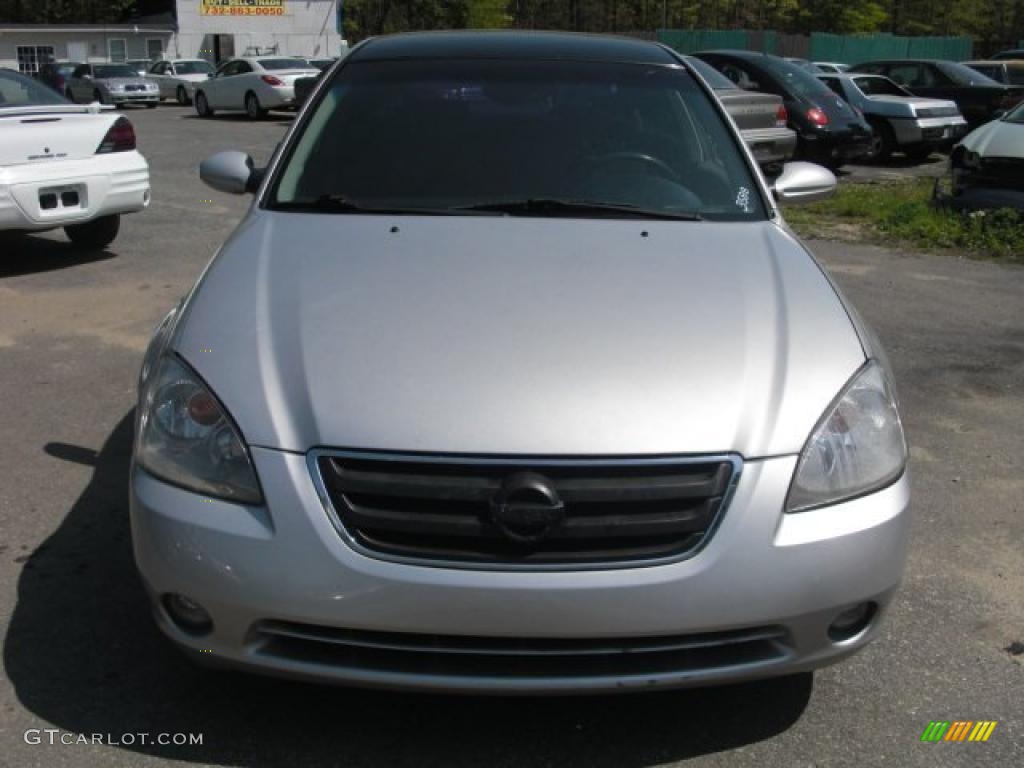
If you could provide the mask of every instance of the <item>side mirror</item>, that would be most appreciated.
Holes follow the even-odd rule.
[[[797,204],[808,203],[826,199],[834,193],[838,182],[831,171],[816,164],[804,162],[791,162],[784,165],[781,175],[776,179],[772,189],[773,197],[781,204]]]
[[[255,191],[263,174],[255,170],[252,158],[241,151],[222,151],[206,159],[201,162],[199,174],[202,181],[213,189],[230,194],[242,194]]]

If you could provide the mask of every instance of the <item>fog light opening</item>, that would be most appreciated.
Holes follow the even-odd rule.
[[[873,619],[877,611],[877,604],[873,602],[864,602],[845,610],[838,614],[827,630],[831,640],[835,642],[841,642],[851,639],[865,630]]]
[[[184,595],[175,593],[164,594],[162,599],[163,605],[173,622],[181,629],[190,634],[201,635],[209,633],[213,627],[212,617],[198,602]]]

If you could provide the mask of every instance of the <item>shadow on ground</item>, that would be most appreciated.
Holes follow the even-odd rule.
[[[154,628],[132,560],[126,503],[133,414],[123,417],[99,453],[55,442],[41,448],[54,457],[95,466],[92,480],[54,534],[23,560],[17,602],[4,647],[4,666],[22,705],[46,726],[80,734],[203,733],[203,744],[186,746],[135,745],[123,748],[171,759],[222,765],[335,764],[348,766],[425,765],[606,766],[620,768],[647,766],[738,747],[775,736],[795,723],[808,704],[812,687],[811,674],[722,688],[614,697],[558,698],[462,698],[359,691],[285,682],[231,673],[202,671],[190,665]]]
[[[9,233],[0,233],[0,278],[64,269],[78,265],[114,258],[116,254],[107,249],[97,250],[85,249],[66,241],[56,240],[36,235],[17,235]]]

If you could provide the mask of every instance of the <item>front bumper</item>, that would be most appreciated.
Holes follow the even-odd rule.
[[[257,448],[251,452],[266,496],[266,506],[249,508],[203,497],[163,483],[136,467],[131,479],[131,518],[135,557],[161,630],[197,659],[276,675],[373,687],[509,693],[621,691],[736,681],[809,670],[841,660],[869,642],[901,578],[907,540],[909,485],[906,475],[888,489],[834,507],[787,516],[781,512],[795,465],[795,456],[747,462],[732,502],[709,544],[693,558],[672,564],[616,570],[536,572],[491,571],[398,564],[359,554],[346,544],[331,523],[311,480],[305,456]],[[522,666],[523,659],[506,658],[498,673],[482,659],[468,665],[436,643],[438,637],[490,647],[500,641],[520,647],[586,640],[649,644],[661,638],[695,638],[691,644],[718,644],[715,654],[685,653],[677,665],[640,670],[615,664],[605,669],[583,667],[570,657],[547,667]],[[162,595],[180,592],[205,606],[214,620],[212,631],[199,637],[180,628],[163,608]],[[339,633],[365,633],[390,646],[420,642],[419,653],[391,652],[366,655],[336,652]],[[828,627],[840,612],[867,600],[878,606],[871,623],[841,642],[830,639]],[[724,640],[764,629],[775,633],[752,654]],[[280,643],[265,630],[280,626],[307,636],[301,641]]]
[[[115,104],[146,103],[158,103],[160,99],[160,94],[158,89],[150,91],[116,92],[109,92],[109,98],[110,102]]]
[[[79,160],[57,160],[23,164],[0,168],[0,230],[19,230],[38,231],[82,223],[101,216],[140,211],[148,206],[150,199],[149,171],[147,161],[136,151],[103,154]],[[62,192],[74,192],[75,205],[66,205]],[[54,207],[46,207],[50,195],[55,195],[57,203]]]

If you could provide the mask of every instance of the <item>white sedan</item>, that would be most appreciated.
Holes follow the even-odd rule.
[[[159,86],[161,100],[171,98],[175,99],[183,106],[192,102],[197,84],[206,81],[215,71],[213,67],[208,61],[201,59],[174,59],[159,61],[153,64],[147,74],[148,78],[157,82]]]
[[[144,210],[150,202],[149,165],[136,148],[135,132],[127,118],[100,104],[75,105],[42,84],[11,70],[0,69],[0,231],[35,232],[61,228],[76,245],[100,249],[116,239],[122,214]]]
[[[296,104],[294,82],[299,78],[319,75],[320,71],[304,59],[275,56],[258,56],[232,59],[222,64],[212,78],[196,85],[195,104],[197,113],[203,117],[210,117],[218,110],[246,112],[250,118],[255,119],[265,116],[268,110],[294,108]]]

